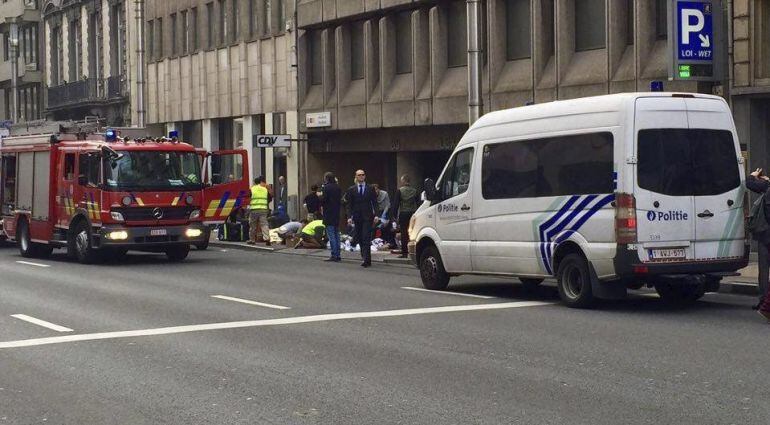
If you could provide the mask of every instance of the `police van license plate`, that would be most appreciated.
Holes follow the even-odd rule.
[[[651,249],[650,254],[652,259],[658,259],[662,260],[673,259],[686,259],[686,253],[684,248],[676,248],[674,249]]]
[[[150,235],[153,236],[166,236],[167,234],[167,229],[151,229],[150,231]]]

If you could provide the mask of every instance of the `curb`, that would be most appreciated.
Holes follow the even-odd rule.
[[[758,285],[755,283],[742,282],[736,281],[730,282],[724,282],[720,283],[719,293],[734,294],[740,295],[757,296],[759,295]]]

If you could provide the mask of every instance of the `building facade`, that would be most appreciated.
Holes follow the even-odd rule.
[[[0,33],[2,56],[0,63],[0,119],[4,121],[17,122],[37,120],[44,117],[43,70],[43,47],[39,37],[43,34],[39,0],[7,0],[0,3]],[[16,97],[13,92],[14,88],[12,69],[15,64],[17,70],[15,87]]]
[[[251,136],[259,134],[288,134],[297,137],[295,34],[293,27],[293,3],[286,0],[147,0],[145,20],[147,71],[147,123],[165,125],[167,130],[178,130],[182,139],[210,150],[244,148],[249,152],[251,178],[262,175],[277,188],[279,176],[285,176],[287,181],[289,214],[295,218],[299,212],[299,176],[305,144],[295,143],[289,148],[254,149]]]
[[[128,126],[136,121],[136,113],[131,106],[136,96],[136,88],[131,85],[136,79],[136,38],[133,2],[126,0],[48,0],[43,6],[43,18],[45,30],[45,76],[47,105],[46,116],[53,120],[81,120],[87,117],[100,117],[107,125]]]
[[[462,0],[300,0],[298,7],[299,95],[300,131],[309,135],[308,180],[317,180],[326,168],[339,172],[346,183],[357,167],[366,168],[370,181],[382,182],[388,190],[395,188],[398,174],[409,173],[415,181],[438,176],[451,150],[468,126],[468,89],[466,3]],[[554,100],[630,91],[647,91],[652,80],[668,80],[667,0],[484,0],[480,28],[482,44],[484,112]],[[712,92],[711,83],[666,81],[667,91]],[[308,127],[308,113],[330,112],[330,127]]]
[[[729,77],[730,83],[730,97],[733,114],[743,150],[748,152],[748,169],[762,168],[767,170],[770,165],[770,0],[734,0],[729,38],[731,56]]]

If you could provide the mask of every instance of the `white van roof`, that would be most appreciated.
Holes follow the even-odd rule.
[[[641,98],[662,97],[660,98],[683,97],[720,100],[724,102],[723,98],[711,95],[691,93],[653,92],[638,92],[636,93],[623,93],[550,102],[496,111],[484,115],[472,125],[459,142],[458,146],[483,140],[492,140],[504,136],[532,134],[586,128],[610,127],[622,125],[626,121],[628,111],[632,109],[636,99]],[[557,117],[571,118],[568,120],[551,120]],[[538,120],[550,119],[547,126]]]

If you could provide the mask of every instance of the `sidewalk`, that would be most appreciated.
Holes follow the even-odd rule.
[[[720,287],[720,292],[747,295],[758,295],[758,268],[756,255],[752,253],[749,264],[746,268],[739,270],[740,276],[723,277]],[[232,249],[255,250],[301,256],[324,258],[329,258],[329,251],[325,249],[297,249],[279,244],[274,244],[269,248],[263,244],[249,245],[244,242],[224,242],[212,238],[210,246],[225,249]],[[399,258],[389,251],[372,251],[372,262],[409,266],[413,266],[408,259]],[[360,252],[341,251],[342,261],[353,262],[361,262]]]

